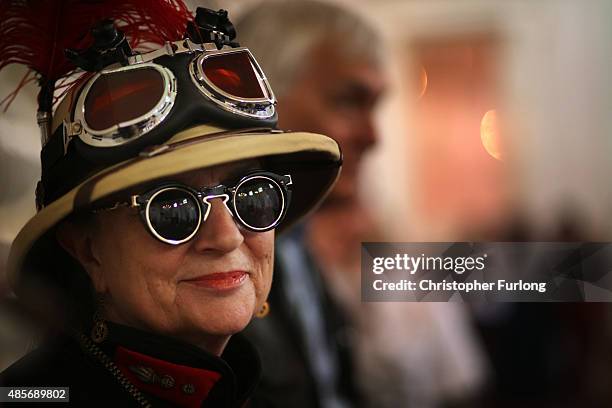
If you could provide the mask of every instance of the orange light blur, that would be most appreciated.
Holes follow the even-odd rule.
[[[493,109],[485,113],[481,121],[480,131],[482,144],[487,152],[493,157],[498,160],[503,161],[503,151],[499,127],[497,111]]]
[[[425,93],[427,88],[428,82],[428,78],[427,73],[424,67],[422,66],[421,65],[420,76],[420,80],[419,86],[420,84],[420,90],[418,98],[420,99]]]

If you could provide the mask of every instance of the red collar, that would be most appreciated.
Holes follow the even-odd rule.
[[[207,397],[210,391],[220,378],[222,374],[213,371],[175,364],[133,351],[120,346],[116,348],[115,363],[125,376],[136,386],[141,390],[155,397],[182,407],[201,407],[203,402]]]

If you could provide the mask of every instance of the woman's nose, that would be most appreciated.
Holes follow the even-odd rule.
[[[217,197],[219,198],[207,199],[207,201],[210,205],[208,216],[201,226],[194,240],[194,246],[197,251],[209,251],[230,252],[240,246],[245,239],[228,208],[224,200],[228,200],[224,197]]]

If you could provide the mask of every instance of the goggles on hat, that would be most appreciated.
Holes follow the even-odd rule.
[[[102,164],[115,163],[137,155],[146,148],[163,143],[172,135],[190,126],[208,123],[227,123],[239,128],[274,127],[276,123],[275,97],[263,72],[251,52],[245,47],[219,46],[213,42],[195,43],[189,37],[181,41],[169,42],[159,49],[145,54],[133,54],[125,58],[122,65],[115,63],[94,73],[82,85],[62,123],[44,145],[42,155],[43,169],[51,168],[74,150],[87,161]]]
[[[177,82],[184,87],[189,85],[198,91],[200,99],[204,98],[227,112],[246,118],[267,119],[275,115],[275,99],[266,77],[251,52],[245,47],[233,48],[225,47],[218,51],[214,43],[197,44],[188,39],[166,44],[163,48],[149,53],[129,57],[129,65],[100,71],[85,83],[75,105],[73,121],[65,121],[68,137],[78,137],[82,142],[95,147],[116,147],[149,133],[161,124],[175,105],[177,93],[186,91],[177,88]],[[159,58],[167,57],[166,61],[180,54],[190,54],[190,58],[177,67],[158,63]],[[177,76],[190,78],[190,83],[177,81]],[[194,99],[193,104],[198,105],[198,101]],[[172,72],[178,70],[186,72]]]
[[[211,200],[219,198],[230,212],[238,225],[250,231],[261,232],[272,230],[280,224],[287,211],[290,199],[292,180],[290,175],[281,176],[271,172],[258,171],[245,175],[233,186],[219,185],[199,190],[181,184],[173,183],[163,184],[143,194],[131,196],[130,202],[119,202],[109,208],[101,209],[94,211],[110,210],[125,206],[139,209],[141,219],[151,234],[164,243],[176,245],[189,241],[196,235],[202,223],[207,221],[211,208]]]

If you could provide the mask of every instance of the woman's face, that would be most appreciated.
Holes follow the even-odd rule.
[[[91,261],[86,267],[98,292],[105,294],[105,313],[108,320],[177,337],[195,344],[207,343],[212,338],[228,336],[243,329],[266,300],[272,280],[274,231],[258,233],[240,229],[219,197],[209,201],[212,205],[209,217],[201,226],[196,236],[189,242],[179,245],[168,245],[154,238],[144,226],[137,211],[128,208],[101,213],[91,236]],[[171,179],[198,189],[219,184],[244,173],[245,166],[230,164],[183,174]]]

